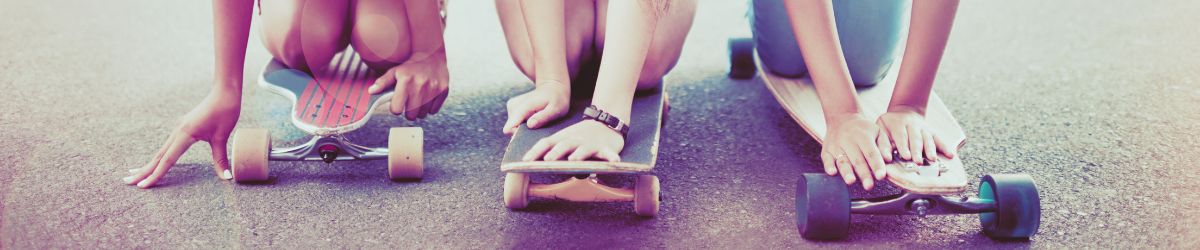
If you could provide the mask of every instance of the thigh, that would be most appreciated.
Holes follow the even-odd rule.
[[[566,61],[570,75],[573,79],[580,74],[581,70],[595,55],[595,47],[593,43],[595,31],[595,2],[591,0],[573,0],[566,2],[564,19],[566,32]],[[521,6],[521,0],[496,0],[495,3],[510,54],[515,65],[528,77],[532,80],[536,80],[532,45]]]
[[[404,62],[410,57],[413,50],[410,27],[405,1],[383,0],[355,0],[352,5],[351,30],[351,43],[364,62],[375,70],[382,72]]]
[[[639,75],[638,89],[644,89],[656,87],[660,84],[662,79],[677,63],[680,57],[684,43],[693,23],[697,2],[696,0],[669,0],[664,10],[659,11],[662,16],[659,17],[642,70]],[[608,0],[597,0],[596,47],[602,52],[606,30]]]
[[[900,44],[901,32],[907,23],[905,18],[908,11],[910,2],[902,0],[894,1],[834,1],[835,18],[843,51],[852,80],[856,85],[863,86],[874,85],[883,78],[895,60]]]
[[[264,46],[275,58],[290,67],[316,74],[325,72],[331,58],[347,46],[348,42],[347,21],[349,4],[342,1],[300,0],[260,0],[261,33]]]
[[[807,69],[801,54],[796,37],[787,12],[784,6],[783,0],[751,0],[751,10],[749,14],[754,41],[758,56],[766,69],[779,76],[792,77],[801,77],[806,73]]]

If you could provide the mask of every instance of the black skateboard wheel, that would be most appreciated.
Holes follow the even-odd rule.
[[[996,212],[980,213],[980,220],[983,231],[988,236],[994,239],[1019,239],[1028,238],[1035,234],[1040,224],[1040,199],[1033,179],[1025,174],[996,174],[992,175],[985,175],[982,179],[979,190],[979,198],[995,200]]]
[[[802,237],[812,240],[827,240],[843,238],[848,234],[850,223],[850,205],[849,194],[846,184],[841,178],[822,174],[805,174],[798,180],[796,198],[797,226]]]
[[[753,39],[746,37],[739,37],[737,38],[730,38],[728,42],[730,57],[730,68],[729,77],[736,79],[748,79],[753,78],[756,72],[756,64],[753,56],[755,47]]]

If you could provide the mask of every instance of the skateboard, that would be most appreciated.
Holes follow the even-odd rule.
[[[538,141],[584,119],[582,113],[591,100],[574,99],[568,113],[558,120],[538,129],[530,129],[523,124],[511,137],[501,164],[501,171],[505,173],[504,186],[504,202],[509,209],[521,209],[527,206],[530,197],[565,200],[576,202],[633,202],[635,213],[642,216],[655,216],[659,209],[659,198],[660,186],[658,178],[651,172],[655,165],[666,106],[663,86],[652,90],[639,91],[635,96],[632,104],[630,129],[627,136],[624,149],[620,153],[621,162],[593,161],[522,161],[522,156]],[[614,187],[603,183],[595,174],[624,174],[637,175],[633,188]],[[561,182],[548,184],[531,183],[530,174],[565,174],[574,175]]]
[[[798,230],[803,237],[810,239],[833,239],[846,237],[850,223],[850,214],[918,215],[980,213],[981,226],[985,234],[993,238],[1027,238],[1036,233],[1040,223],[1040,200],[1033,179],[1026,174],[996,174],[982,176],[978,197],[960,196],[966,190],[968,179],[960,156],[950,160],[938,154],[935,162],[929,165],[919,165],[909,161],[898,160],[885,166],[888,181],[904,191],[900,194],[878,197],[850,199],[847,186],[841,178],[820,173],[805,174],[798,181],[796,204]],[[754,54],[754,42],[749,38],[734,38],[729,41],[731,60],[730,78],[753,78],[755,71],[760,72],[762,81],[788,114],[811,136],[820,144],[825,137],[826,127],[822,107],[810,78],[787,78],[775,75],[766,70]],[[925,118],[931,128],[944,139],[960,149],[965,143],[966,136],[962,128],[936,93],[930,93]],[[874,87],[857,88],[860,110],[871,119],[885,113],[896,82],[896,67]]]
[[[391,91],[371,95],[367,89],[380,74],[368,68],[350,47],[333,58],[327,73],[316,78],[305,72],[288,68],[279,61],[272,60],[265,67],[258,81],[259,87],[283,96],[292,101],[290,116],[293,126],[313,136],[307,142],[296,146],[275,148],[272,144],[269,132],[265,129],[255,128],[239,129],[233,137],[232,171],[235,182],[267,181],[269,170],[267,161],[322,161],[329,164],[335,161],[387,159],[388,175],[390,179],[420,179],[423,174],[423,130],[418,127],[390,128],[387,147],[370,147],[354,144],[342,135],[363,126],[369,119],[373,110],[388,103],[393,95]]]

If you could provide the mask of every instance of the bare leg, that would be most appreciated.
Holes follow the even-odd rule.
[[[596,26],[595,9],[595,1],[566,1],[564,17],[566,47],[566,61],[570,77],[574,78],[579,73],[581,65],[592,59],[595,54],[593,40]],[[521,7],[521,0],[496,0],[496,5],[511,56],[518,68],[528,77],[535,82],[537,81],[532,44],[525,20],[525,14]]]
[[[355,0],[353,6],[353,13],[351,19],[351,43],[364,61],[368,65],[378,72],[383,72],[404,62],[413,54],[413,44],[409,21],[404,1],[380,0]]]
[[[261,31],[263,44],[275,58],[290,67],[314,73],[324,72],[334,54],[339,52],[349,44],[347,26],[349,4],[341,1],[279,0],[261,0],[261,8],[262,26]]]
[[[637,89],[644,89],[657,87],[661,83],[662,77],[666,75],[678,62],[685,39],[691,27],[697,4],[697,0],[676,0],[670,2],[669,8],[657,23],[642,71],[639,77]],[[598,0],[597,5],[596,38],[596,44],[599,50],[603,51],[605,37],[608,0]]]

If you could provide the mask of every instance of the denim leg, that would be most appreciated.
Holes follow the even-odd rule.
[[[852,80],[857,86],[872,86],[883,78],[894,61],[900,40],[900,32],[906,23],[904,18],[910,2],[905,0],[871,1],[845,0],[833,0],[834,15],[843,51]],[[804,75],[807,70],[782,0],[752,0],[752,8],[751,17],[753,34],[759,56],[766,68],[777,75],[788,77],[799,77]]]
[[[909,1],[892,0],[884,1],[869,1],[835,0],[834,4],[835,18],[843,51],[852,80],[858,86],[872,86],[882,80],[894,62],[900,45],[901,31],[907,24],[905,14],[908,10]]]
[[[801,77],[807,72],[791,23],[784,5],[783,0],[752,0],[751,12],[749,13],[755,45],[760,59],[766,69],[777,75],[787,77]]]

